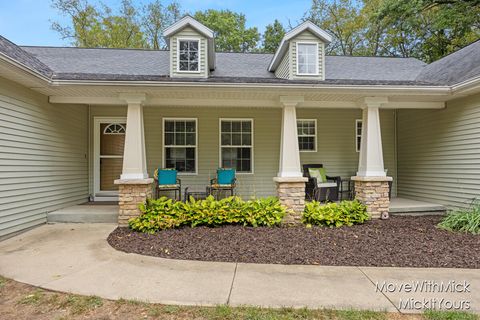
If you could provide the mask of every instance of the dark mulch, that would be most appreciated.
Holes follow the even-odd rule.
[[[370,221],[362,225],[334,229],[319,227],[306,228],[302,226],[294,227],[261,227],[257,228],[237,226],[227,226],[215,228],[200,227],[161,231],[153,235],[138,233],[125,228],[117,228],[108,237],[109,244],[120,251],[174,259],[255,263],[292,264],[309,264],[351,266],[426,267],[480,268],[480,236],[453,233],[437,229],[436,225],[441,218],[437,216],[424,216],[422,217],[393,217],[388,220],[380,220]]]

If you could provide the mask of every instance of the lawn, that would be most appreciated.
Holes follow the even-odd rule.
[[[351,310],[347,311],[295,309],[267,309],[247,307],[234,308],[228,306],[206,307],[189,307],[153,304],[129,300],[110,301],[93,296],[84,296],[48,291],[0,277],[0,319],[28,320],[65,319],[170,319],[174,320],[187,319],[209,319],[228,320],[247,319],[251,320],[296,319],[370,320],[415,320],[419,319],[436,320],[479,320],[477,316],[465,313],[431,312],[421,315],[405,315],[390,313]]]

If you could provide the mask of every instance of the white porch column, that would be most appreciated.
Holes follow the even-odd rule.
[[[146,99],[146,94],[122,94],[118,97],[127,103],[128,107],[124,153],[122,174],[119,180],[115,180],[115,184],[119,186],[119,206],[118,225],[123,227],[127,226],[130,219],[141,215],[138,204],[145,203],[147,199],[152,197],[152,189],[153,179],[149,178],[147,173],[144,129],[143,108],[142,104]]]
[[[300,103],[304,101],[304,97],[295,97],[283,96],[279,98],[283,108],[282,113],[281,146],[280,147],[280,159],[278,177],[301,177],[303,176],[300,165],[300,157],[297,132],[296,106]]]
[[[362,124],[362,135],[357,176],[351,178],[355,183],[355,198],[367,206],[367,211],[372,218],[378,218],[387,219],[389,215],[389,183],[393,178],[387,177],[384,168],[384,166],[379,111],[380,107],[388,102],[388,98],[384,97],[366,97],[361,102],[363,111]]]
[[[308,179],[303,176],[300,164],[300,158],[297,131],[296,106],[300,103],[304,101],[304,97],[294,97],[283,96],[279,98],[283,109],[282,114],[281,139],[279,169],[278,175],[274,179],[277,186],[277,194],[281,204],[288,208],[288,214],[283,223],[300,223],[305,204],[305,184]]]
[[[365,98],[364,101],[362,123],[362,135],[357,176],[373,176],[377,177],[386,176],[384,169],[383,155],[379,111],[381,105],[388,102],[387,98],[380,97],[378,98]]]
[[[126,131],[122,174],[120,180],[144,179],[148,178],[146,163],[146,157],[144,131],[143,107],[142,104],[146,98],[145,94],[121,94],[120,98],[126,101],[128,105]]]

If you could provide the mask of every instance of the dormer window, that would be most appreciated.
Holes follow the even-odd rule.
[[[178,39],[178,72],[199,72],[199,40],[185,39]]]
[[[298,75],[318,75],[318,43],[302,43],[298,42],[297,45],[297,65]]]

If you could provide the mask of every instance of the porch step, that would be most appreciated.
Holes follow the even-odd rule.
[[[47,214],[47,222],[50,223],[117,223],[118,213],[118,205],[90,205],[78,205],[61,209],[56,211],[51,212]]]
[[[410,216],[433,215],[445,215],[447,210],[445,206],[438,204],[431,203],[409,199],[401,198],[392,198],[390,205],[390,211],[389,211],[391,215],[406,215]]]

